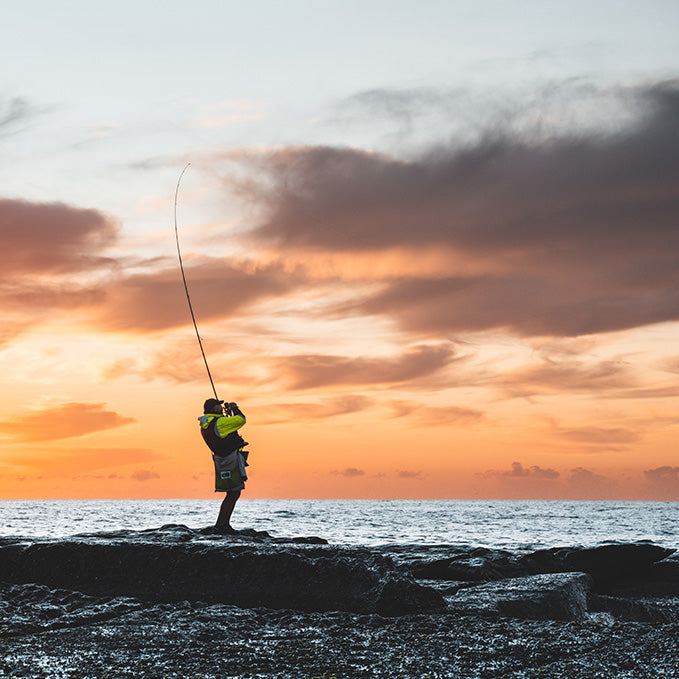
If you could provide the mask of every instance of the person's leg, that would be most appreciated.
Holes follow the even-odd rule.
[[[240,496],[241,490],[235,491],[228,491],[221,505],[219,515],[215,525],[219,528],[230,528],[230,520],[236,503]]]

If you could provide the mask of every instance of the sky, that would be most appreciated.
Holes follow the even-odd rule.
[[[0,72],[0,498],[214,498],[212,462],[196,422],[212,390],[191,321],[176,254],[175,217],[191,300],[218,396],[242,406],[251,452],[247,498],[515,498],[679,501],[679,3],[668,1],[353,0],[92,2],[28,0],[4,8],[0,39],[5,56]]]

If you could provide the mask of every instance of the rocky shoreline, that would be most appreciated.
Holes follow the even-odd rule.
[[[568,547],[523,553],[456,546],[419,547],[398,545],[369,549],[329,545],[319,538],[276,538],[249,530],[233,535],[169,524],[158,529],[81,535],[65,539],[0,538],[0,677],[101,678],[134,677],[419,677],[679,677],[679,561],[673,551],[650,543],[608,544],[593,548]]]

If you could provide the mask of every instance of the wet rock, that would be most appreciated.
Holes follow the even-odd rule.
[[[595,577],[609,577],[616,578],[629,576],[646,570],[653,564],[671,555],[675,550],[648,543],[637,543],[633,544],[608,544],[590,548],[567,550],[563,558],[564,570],[588,572]]]
[[[418,584],[408,575],[397,571],[390,559],[361,550],[291,542],[281,543],[262,535],[207,536],[182,526],[165,526],[151,531],[127,531],[79,536],[66,540],[39,540],[0,545],[0,579],[12,583],[39,583],[50,587],[75,590],[96,597],[128,596],[147,601],[178,601],[183,600],[228,603],[244,607],[290,608],[307,611],[341,610],[392,615],[443,608],[443,600],[438,592]]]
[[[461,613],[494,617],[501,616],[509,616],[523,619],[546,620],[562,620],[579,621],[584,619],[587,611],[587,595],[592,583],[592,577],[583,573],[562,573],[537,575],[519,578],[511,578],[460,589],[453,596],[445,596],[450,610]]]
[[[451,557],[434,559],[423,562],[411,564],[410,569],[415,577],[423,579],[456,580],[475,582],[482,582],[520,576],[528,573],[517,564],[516,558],[513,554],[500,550],[475,549],[467,553],[458,553]]]
[[[679,622],[679,600],[667,598],[622,598],[590,593],[588,600],[588,611],[593,612],[606,612],[621,620],[631,621],[661,623]]]
[[[569,550],[565,548],[540,549],[517,557],[517,565],[526,575],[531,574],[554,573],[567,571],[564,560]]]
[[[667,559],[652,565],[640,573],[635,573],[626,577],[606,580],[601,578],[597,590],[603,594],[628,597],[679,597],[679,559]]]
[[[122,612],[119,616],[74,627],[58,627],[58,618],[44,624],[51,627],[1,636],[0,676],[99,679],[104,677],[181,679],[200,677],[215,679],[222,677],[290,679],[332,677],[421,679],[425,677],[454,677],[536,679],[540,677],[604,679],[676,678],[679,655],[679,625],[590,620],[574,623],[483,617],[444,613],[393,618],[338,612],[316,613],[260,609],[239,609],[229,605],[180,602],[169,604],[147,604],[144,608]],[[30,617],[31,613],[17,604],[17,611]]]
[[[210,531],[170,525],[148,531],[118,531],[57,540],[0,538],[0,580],[11,575],[15,581],[0,583],[0,677],[150,678],[225,677],[298,679],[302,677],[504,677],[518,679],[569,677],[637,679],[643,677],[679,677],[679,624],[673,616],[679,601],[673,596],[639,596],[640,587],[666,589],[676,584],[677,562],[668,557],[617,581],[615,595],[589,590],[592,576],[564,571],[566,554],[578,548],[538,552],[537,556],[455,546],[418,547],[403,545],[377,550],[341,548],[256,533],[222,536]],[[279,608],[217,602],[233,577],[254,602],[284,593],[295,607]],[[431,587],[414,588],[410,571],[437,561],[444,563],[438,578],[419,582]],[[479,572],[489,578],[527,568],[555,568],[555,573],[484,581]],[[318,611],[304,611],[310,588],[325,594],[327,600]],[[46,580],[78,583],[92,591],[24,580],[30,573]],[[466,581],[448,579],[453,561],[469,567]],[[423,605],[433,588],[445,596],[448,608]],[[354,606],[363,597],[361,612],[333,610],[330,605]],[[110,595],[121,590],[147,592],[141,597]]]
[[[624,577],[640,573],[674,553],[675,550],[648,543],[607,544],[589,548],[580,547],[539,550],[518,558],[517,563],[520,567],[534,573],[576,571],[589,573],[595,577],[614,578]]]
[[[0,611],[5,628],[2,632],[2,637],[20,635],[32,632],[59,629],[65,627],[77,627],[117,618],[123,614],[142,609],[144,604],[129,598],[101,598],[89,596],[75,591],[56,589],[34,584],[18,585],[0,583]]]

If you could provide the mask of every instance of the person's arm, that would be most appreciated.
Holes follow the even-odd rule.
[[[225,438],[230,434],[241,428],[246,423],[246,418],[235,403],[225,404],[229,412],[234,414],[217,418],[216,425],[216,431],[221,438]]]

